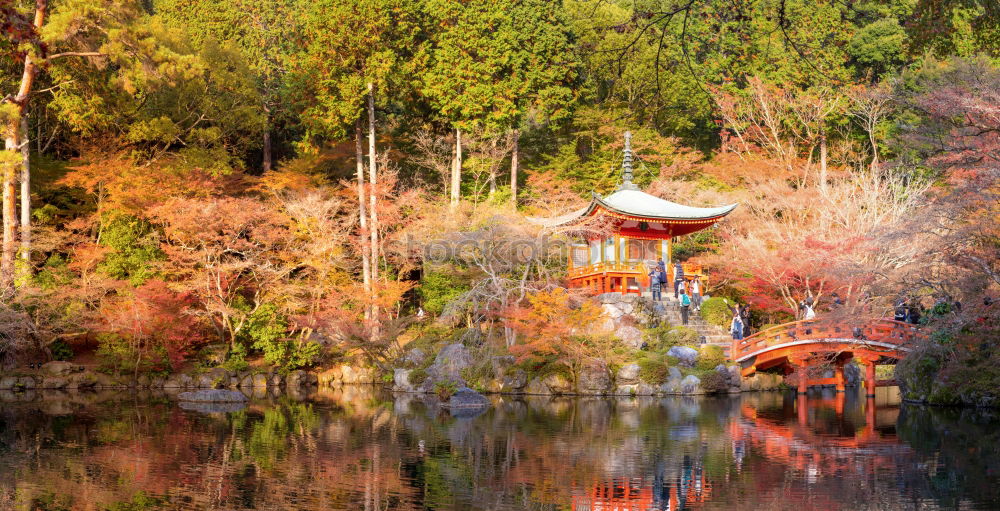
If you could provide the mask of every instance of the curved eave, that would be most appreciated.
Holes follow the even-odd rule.
[[[552,227],[570,224],[579,220],[598,213],[625,220],[631,220],[643,222],[659,222],[677,225],[688,225],[694,230],[699,230],[705,227],[697,227],[699,225],[706,227],[720,220],[734,210],[739,204],[733,204],[717,208],[696,208],[713,210],[713,214],[704,216],[690,216],[678,217],[641,214],[619,208],[607,202],[595,193],[590,204],[584,208],[553,218],[543,218],[529,217],[528,221],[537,225]]]
[[[598,207],[615,216],[625,219],[640,221],[672,223],[679,224],[704,223],[715,222],[726,216],[736,208],[739,204],[732,204],[718,208],[714,208],[713,214],[701,217],[695,216],[676,217],[642,214],[631,211],[621,209],[610,204],[595,193],[591,204],[583,215],[593,214]]]

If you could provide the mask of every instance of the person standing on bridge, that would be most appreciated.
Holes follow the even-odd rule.
[[[739,308],[739,314],[741,319],[742,325],[742,337],[744,338],[750,335],[750,304],[746,304]]]
[[[744,326],[743,321],[739,313],[735,313],[732,318],[730,327],[730,331],[733,340],[742,340],[744,337]]]
[[[681,286],[679,293],[680,306],[681,312],[682,324],[687,326],[689,318],[689,311],[691,303],[690,297],[686,294],[686,290]]]

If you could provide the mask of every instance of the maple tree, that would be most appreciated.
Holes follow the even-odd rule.
[[[288,220],[284,216],[257,200],[248,198],[232,198],[187,200],[176,198],[148,211],[152,218],[162,224],[166,243],[162,246],[170,264],[163,271],[169,278],[183,283],[185,289],[199,297],[200,315],[211,321],[221,340],[234,343],[246,323],[247,317],[266,303],[271,288],[292,269],[291,262],[282,260],[277,252],[287,243]],[[239,299],[246,299],[250,306],[248,311],[236,307]]]
[[[193,293],[172,291],[163,280],[151,280],[128,294],[119,295],[106,301],[101,308],[97,330],[117,335],[127,339],[131,354],[136,357],[132,365],[137,373],[145,360],[156,368],[156,349],[163,349],[171,367],[176,370],[199,347],[207,341],[204,331],[204,326],[195,314],[196,298]]]
[[[562,288],[531,292],[525,296],[525,304],[514,306],[505,312],[505,323],[520,335],[521,342],[511,346],[508,350],[521,361],[530,360],[539,361],[550,357],[571,368],[577,368],[582,363],[608,352],[610,340],[590,335],[597,323],[603,319],[600,306],[592,301],[572,296]]]

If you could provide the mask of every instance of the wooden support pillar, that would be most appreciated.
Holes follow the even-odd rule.
[[[798,385],[797,390],[800,395],[806,394],[808,389],[808,380],[809,354],[806,353],[790,355],[788,358],[789,363],[795,367],[795,372],[798,373]]]
[[[866,397],[865,412],[866,421],[865,426],[865,435],[869,438],[874,438],[875,434],[875,426],[876,408],[874,395],[870,395]]]
[[[665,260],[666,267],[669,273],[672,267],[672,236],[667,238],[667,252]],[[674,278],[673,274],[668,274],[668,280],[673,282]]]
[[[845,392],[844,362],[839,361],[834,364],[834,372],[835,384],[836,392],[841,393]]]
[[[798,422],[800,426],[804,427],[808,425],[808,398],[804,391],[798,394],[796,408]],[[801,383],[800,388],[801,390]]]
[[[838,392],[835,397],[835,412],[838,417],[843,416],[845,408],[846,394],[843,392]]]
[[[865,373],[865,382],[866,396],[875,397],[876,379],[876,367],[874,362],[866,364]]]
[[[872,397],[875,395],[876,381],[876,363],[881,357],[880,355],[873,353],[859,353],[854,354],[855,360],[865,365],[865,390],[866,396]]]

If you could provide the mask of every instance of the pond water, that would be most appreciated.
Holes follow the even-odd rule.
[[[38,394],[8,397],[0,406],[0,509],[95,510],[183,509],[504,510],[600,510],[657,511],[681,509],[1000,509],[1000,423],[986,412],[901,406],[894,389],[880,388],[875,399],[826,391],[800,397],[792,393],[760,393],[704,398],[493,398],[494,408],[474,417],[455,418],[415,395],[396,396],[362,386],[322,390],[313,396],[255,401],[237,413],[207,413],[185,410],[164,396]]]

